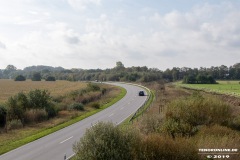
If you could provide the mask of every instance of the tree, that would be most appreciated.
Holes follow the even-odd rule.
[[[33,72],[32,79],[31,77],[32,81],[41,81],[41,77],[42,78],[40,73],[39,72],[35,72],[34,74]]]
[[[133,151],[135,147],[134,147],[136,143],[140,141],[139,136],[133,132],[128,131],[124,132],[117,126],[115,126],[111,123],[110,122],[106,123],[100,122],[98,124],[92,127],[86,131],[85,135],[81,138],[79,142],[77,142],[73,145],[73,149],[76,154],[76,159],[79,160],[83,160],[87,159],[90,160],[103,159],[108,160],[106,159],[123,160],[130,160],[134,159]]]
[[[14,96],[9,98],[7,103],[9,110],[9,114],[10,120],[15,119],[19,119],[24,127],[25,123],[24,122],[24,114],[26,111],[26,110],[29,106],[28,100],[26,95],[22,92],[18,93],[18,94]]]
[[[6,107],[2,105],[0,105],[0,127],[4,127],[6,125],[6,121],[7,111]]]
[[[49,81],[56,81],[55,77],[53,76],[49,76],[44,80]]]
[[[47,90],[43,90],[35,89],[37,90],[30,91],[28,95],[29,99],[29,104],[31,107],[31,108],[36,110],[43,109],[47,112],[48,116],[48,118],[49,118],[53,117],[57,115],[57,111],[54,105],[51,101],[51,97],[49,92]]]
[[[16,71],[18,69],[13,65],[8,65],[5,70],[12,72],[12,71]]]
[[[118,71],[123,71],[125,68],[122,62],[121,61],[117,61],[119,62],[116,62],[116,67],[114,68]]]
[[[17,76],[16,76],[14,80],[17,81],[25,81],[26,79],[23,75],[19,75]]]

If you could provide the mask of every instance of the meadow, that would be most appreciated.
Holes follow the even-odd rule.
[[[71,92],[71,91],[81,89],[86,87],[87,85],[87,83],[79,82],[61,81],[61,80],[53,82],[49,81],[33,81],[29,80],[25,81],[17,82],[13,80],[0,79],[0,103],[3,103],[8,100],[8,98],[20,92],[24,92],[25,93],[35,89],[48,90],[51,94],[53,96],[57,96],[65,94]]]
[[[179,86],[192,89],[203,90],[209,92],[214,92],[224,94],[238,96],[240,96],[240,82],[238,81],[217,81],[218,84],[182,84],[181,82],[175,83]]]

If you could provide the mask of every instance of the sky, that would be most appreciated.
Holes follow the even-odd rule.
[[[57,67],[60,66],[69,69],[73,68],[92,69],[99,69],[113,68],[117,61],[121,61],[126,67],[137,66],[145,66],[162,70],[175,67],[188,67],[193,68],[217,66],[223,65],[230,66],[240,62],[240,0],[0,0],[0,68],[4,69],[7,65],[11,64],[15,66],[19,69],[34,65],[45,65]]]

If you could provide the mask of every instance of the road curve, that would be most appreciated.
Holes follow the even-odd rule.
[[[146,100],[148,98],[145,96],[138,96],[138,91],[143,89],[137,86],[132,85],[128,84],[118,83],[108,83],[125,88],[127,92],[126,96],[119,101],[113,105],[104,110],[85,119],[79,122],[58,131],[35,141],[18,148],[12,151],[6,153],[0,156],[0,160],[59,160],[64,159],[64,155],[67,159],[75,154],[72,150],[72,146],[74,142],[79,140],[83,135],[85,133],[86,129],[97,123],[101,121],[105,122],[110,121],[116,124],[120,124],[122,122],[138,109]]]

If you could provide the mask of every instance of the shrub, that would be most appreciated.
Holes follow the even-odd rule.
[[[98,109],[100,108],[100,104],[96,102],[95,102],[91,104],[92,107]]]
[[[50,118],[56,117],[54,116],[57,116],[58,112],[58,110],[52,102],[46,109],[45,107],[45,110],[47,113],[48,120]]]
[[[47,120],[47,112],[43,109],[35,110],[31,109],[27,111],[26,111],[24,115],[24,119],[25,123],[30,123],[34,122],[36,123],[41,122]]]
[[[81,111],[84,110],[84,105],[81,103],[76,103],[76,102],[72,104],[68,107],[70,111],[71,110],[77,110]]]
[[[168,118],[169,118],[173,119],[177,121],[181,120],[185,123],[188,123],[193,126],[202,125],[217,124],[224,125],[228,123],[231,118],[231,113],[230,106],[225,103],[222,101],[212,96],[207,97],[203,97],[203,96],[197,94],[197,95],[190,96],[186,98],[182,98],[174,101],[169,104],[167,109],[166,116]]]
[[[16,76],[14,80],[17,81],[25,81],[26,79],[23,75],[19,75],[17,76]]]
[[[139,147],[138,154],[136,154],[138,160],[157,160],[155,159],[164,160],[198,160],[199,158],[196,146],[191,143],[187,140],[183,138],[178,138],[174,140],[172,138],[159,135],[160,134],[153,134],[148,136],[140,143]]]
[[[140,127],[141,131],[142,131],[146,134],[154,133],[158,132],[162,122],[162,120],[159,114],[153,114],[149,116],[149,115],[146,116],[142,119]]]
[[[40,109],[47,108],[50,104],[51,96],[50,98],[50,94],[47,90],[43,90],[35,89],[37,90],[30,91],[28,95],[29,99],[30,107],[36,109]]]
[[[88,83],[87,86],[87,90],[90,91],[99,91],[100,89],[99,85],[97,84],[92,83]]]
[[[42,77],[40,73],[38,72],[36,72],[32,74],[32,76],[31,80],[34,81],[41,81]]]
[[[196,143],[198,148],[220,148],[239,149],[240,147],[240,133],[224,126],[216,125],[212,126],[205,126],[200,130],[196,136],[194,136],[192,140]],[[230,159],[240,159],[240,155],[239,154],[237,155],[231,155]]]
[[[229,126],[230,127],[232,128],[240,131],[240,115],[236,116],[235,116],[230,123]]]
[[[5,106],[0,104],[0,127],[4,127],[6,123],[7,110]]]
[[[55,77],[53,76],[49,76],[44,80],[49,81],[56,81]]]
[[[179,134],[183,136],[190,136],[196,133],[197,131],[197,127],[200,125],[210,125],[215,124],[224,125],[228,125],[232,117],[231,118],[231,113],[230,106],[218,99],[212,96],[206,97],[204,97],[199,94],[195,94],[186,98],[181,98],[172,102],[168,104],[168,106],[166,114],[166,119],[164,123],[161,128],[161,131],[165,132],[172,135],[174,137]]]
[[[136,143],[140,141],[138,136],[133,132],[125,132],[121,131],[119,127],[115,126],[111,123],[107,123],[99,122],[98,124],[92,127],[86,131],[85,135],[81,138],[79,142],[77,142],[73,145],[73,149],[76,154],[76,159],[78,160],[82,160],[89,159],[87,160],[103,159],[126,160],[130,160],[134,159],[134,153],[133,151],[136,145]]]

